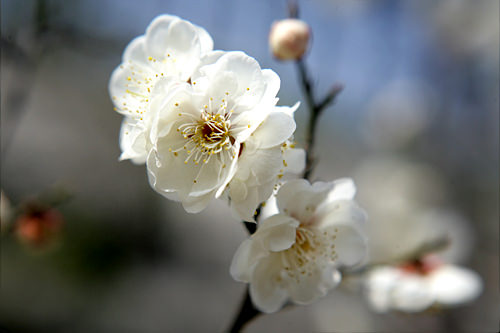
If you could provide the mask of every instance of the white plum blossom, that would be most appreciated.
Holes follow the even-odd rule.
[[[387,312],[391,310],[396,310],[410,313],[423,311],[432,306],[449,307],[466,303],[475,299],[482,292],[482,281],[476,272],[456,265],[442,263],[436,256],[428,256],[421,260],[417,260],[398,266],[380,266],[370,271],[365,281],[365,293],[372,308],[378,312]]]
[[[305,169],[305,151],[295,147],[293,140],[289,139],[276,145],[264,149],[262,143],[268,137],[274,134],[276,130],[283,128],[283,121],[293,119],[293,112],[298,108],[298,103],[293,107],[277,107],[247,141],[239,162],[239,167],[228,187],[227,192],[234,215],[246,221],[254,221],[255,208],[261,203],[265,202],[275,192],[285,179],[294,178]],[[277,153],[281,150],[281,155]]]
[[[116,111],[124,115],[120,136],[120,145],[122,152],[120,159],[131,159],[134,163],[141,164],[145,162],[147,155],[148,133],[153,115],[150,107],[158,96],[162,97],[169,92],[170,86],[183,82],[189,81],[194,71],[204,59],[209,59],[213,46],[212,38],[204,29],[172,15],[162,15],[155,18],[146,29],[146,33],[132,40],[125,49],[122,58],[122,63],[113,71],[109,84],[109,89]]]
[[[351,179],[343,179],[332,182],[317,182],[311,185],[306,179],[290,180],[282,186],[276,196],[279,213],[271,216],[261,221],[256,232],[241,244],[234,256],[230,270],[234,279],[250,284],[250,295],[255,306],[261,311],[269,313],[279,310],[288,299],[298,304],[308,304],[325,295],[340,282],[341,276],[338,267],[357,265],[366,255],[366,242],[364,231],[365,214],[353,200],[355,188]]]
[[[272,70],[262,70],[256,60],[241,52],[220,52],[210,54],[191,76],[190,81],[171,86],[168,94],[160,101],[151,105],[154,116],[150,135],[151,147],[147,159],[148,172],[151,186],[166,197],[181,202],[186,210],[193,213],[203,210],[211,200],[226,193],[237,216],[246,220],[252,220],[255,209],[272,194],[273,188],[288,163],[285,158],[289,158],[292,165],[303,165],[303,153],[294,149],[282,149],[292,135],[296,126],[293,116],[294,108],[276,106],[280,80]]]

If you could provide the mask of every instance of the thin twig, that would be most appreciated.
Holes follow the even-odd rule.
[[[243,327],[247,323],[255,317],[261,313],[253,306],[249,292],[249,289],[247,288],[244,301],[241,306],[237,316],[234,321],[231,327],[230,332],[239,332]],[[254,234],[257,229],[257,223],[244,221],[242,222],[250,235]],[[262,204],[257,207],[254,218],[255,217],[256,222],[260,214],[262,205]]]
[[[243,221],[245,227],[251,236],[255,232],[257,228],[257,224],[256,223]]]
[[[331,88],[330,91],[321,102],[318,103],[317,108],[320,112],[335,101],[335,99],[340,92],[344,89],[343,85],[339,83],[335,83]]]
[[[288,10],[289,18],[298,18],[299,14],[298,10],[299,10],[298,6],[297,1],[291,0],[289,0],[287,6],[288,6]]]
[[[306,152],[306,165],[303,178],[310,180],[311,175],[315,165],[314,149],[317,121],[320,115],[325,108],[334,102],[339,93],[343,90],[343,86],[338,83],[334,84],[325,98],[323,98],[321,102],[316,103],[314,99],[314,89],[305,64],[303,60],[299,59],[296,63],[298,70],[299,78],[306,101],[309,113],[309,119],[306,134],[305,150]]]
[[[242,304],[238,315],[234,321],[229,332],[233,333],[240,332],[243,327],[249,322],[256,317],[262,313],[254,307],[251,300],[248,287],[247,286],[246,296]]]

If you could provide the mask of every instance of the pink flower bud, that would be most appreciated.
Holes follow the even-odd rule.
[[[308,24],[301,20],[295,19],[285,19],[273,23],[269,37],[269,44],[274,56],[280,60],[297,60],[301,58],[307,49],[310,36],[310,28]]]
[[[26,244],[35,247],[41,247],[49,244],[60,233],[63,222],[63,217],[56,209],[48,209],[47,210],[43,210],[28,212],[20,216],[16,222],[16,232],[19,239]]]

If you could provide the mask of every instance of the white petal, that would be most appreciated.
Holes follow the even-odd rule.
[[[215,195],[214,191],[213,191],[203,195],[194,197],[188,196],[187,198],[183,198],[182,203],[184,209],[189,213],[198,213],[205,209],[208,205],[212,199],[214,199]]]
[[[450,265],[447,265],[437,269],[429,277],[429,282],[432,289],[436,296],[436,301],[441,304],[448,305],[454,305],[468,302],[476,298],[482,292],[482,281],[478,274],[468,269]]]
[[[356,192],[356,188],[354,183],[352,179],[348,178],[343,178],[334,181],[334,187],[332,191],[328,197],[328,201],[345,200],[349,200],[354,198]]]
[[[226,190],[227,186],[234,176],[237,170],[238,161],[238,157],[236,157],[231,159],[230,165],[225,168],[229,169],[225,175],[223,183],[220,186],[217,190],[216,194],[216,198],[219,198],[225,190]],[[240,147],[237,141],[233,146],[234,151],[239,151]],[[226,161],[230,159],[226,158]]]
[[[165,57],[168,50],[174,49],[183,52],[188,52],[195,46],[198,39],[196,30],[192,24],[177,17],[169,15],[163,15],[156,18],[151,22],[146,31],[146,46],[150,56],[161,59]]]
[[[351,227],[358,231],[361,235],[366,233],[365,227],[367,218],[366,214],[353,200],[339,200],[329,203],[327,202],[319,207],[316,216],[317,224],[324,228],[343,225]]]
[[[120,160],[130,159],[136,164],[144,164],[146,160],[147,155],[146,146],[146,141],[145,137],[144,130],[141,126],[137,125],[137,122],[126,117],[125,117],[122,123],[120,134],[120,147],[122,151],[120,158]]]
[[[220,158],[220,156],[216,156],[207,161],[207,163],[200,163],[199,167],[199,171],[196,177],[196,183],[192,187],[190,193],[192,196],[196,196],[203,195],[208,192],[213,190],[217,190],[221,187],[226,183],[230,173],[230,169],[226,167],[222,168],[224,164]],[[230,160],[231,153],[228,151],[224,151],[219,154],[226,154],[225,160]]]
[[[233,179],[230,183],[229,189],[230,189],[229,193],[231,200],[238,202],[244,201],[247,196],[248,191],[246,186],[245,183],[237,179]]]
[[[310,188],[310,184],[307,180],[303,179],[297,179],[289,181],[282,186],[278,192],[276,196],[278,207],[280,211],[284,211],[286,209],[288,202],[292,200],[295,194],[301,192],[306,191]]]
[[[258,230],[259,232],[258,234],[262,233],[265,230],[279,226],[284,224],[286,225],[290,224],[296,226],[297,228],[300,223],[300,222],[295,220],[294,218],[290,219],[290,217],[285,214],[276,214],[260,222]]]
[[[228,71],[220,70],[216,63],[211,65],[207,65],[201,68],[199,73],[193,73],[192,82],[197,82],[192,86],[195,91],[200,92],[210,97],[214,101],[222,101],[224,99],[234,103],[233,97],[238,90],[238,78],[236,73]],[[221,57],[225,55],[213,52],[201,60],[205,62],[214,61],[217,63]],[[232,105],[233,110],[238,105]],[[211,70],[218,70],[212,73]],[[234,122],[234,115],[233,120]]]
[[[305,150],[297,148],[289,148],[284,151],[283,155],[283,159],[285,160],[287,165],[284,169],[284,173],[299,174],[303,172],[305,168]]]
[[[274,104],[274,100],[280,88],[280,79],[278,75],[273,71],[270,69],[263,69],[262,71],[263,81],[264,81],[266,85],[266,89],[263,97],[262,98],[266,103],[270,102]],[[275,110],[278,111],[283,111],[281,110]]]
[[[206,52],[204,56],[200,59],[199,67],[200,65],[200,67],[208,65],[213,64],[222,56],[226,53],[225,52],[220,50],[215,50],[217,51]]]
[[[247,189],[246,196],[243,198],[240,197],[237,201],[235,197],[231,196],[231,207],[233,211],[235,217],[242,220],[251,222],[255,222],[254,218],[255,212],[259,204],[260,204],[269,198],[273,191],[274,186],[273,182],[261,185],[253,185],[249,186],[245,185],[246,191]],[[233,185],[233,180],[228,184],[231,189]]]
[[[284,143],[294,133],[296,126],[294,119],[290,116],[285,113],[281,112],[271,112],[268,116],[260,125],[255,131],[253,135],[254,137],[259,143],[260,148],[267,148],[280,145]]]
[[[247,222],[255,222],[255,211],[259,203],[256,197],[256,193],[252,191],[250,195],[247,196],[247,200],[238,202],[231,201],[231,206],[232,216],[237,219]]]
[[[230,203],[232,211],[234,217],[241,220],[249,222],[255,222],[254,217],[256,208],[260,203],[256,189],[253,187],[248,188],[244,182],[238,180],[234,179],[228,184],[229,190],[230,199]]]
[[[267,184],[252,186],[251,189],[256,191],[257,193],[257,199],[259,204],[264,202],[268,199],[269,199],[273,192],[274,186],[274,182],[268,182]]]
[[[259,149],[252,153],[245,149],[245,146],[239,160],[239,166],[242,170],[243,173],[245,169],[250,170],[250,175],[247,177],[247,181],[251,184],[266,184],[275,181],[280,169],[283,165],[283,160],[280,147],[276,147],[269,149]],[[238,177],[237,173],[234,177]],[[248,178],[253,178],[249,180]]]
[[[139,36],[132,40],[127,46],[123,53],[122,62],[126,63],[130,61],[134,63],[134,65],[138,65],[145,68],[149,67],[147,56],[145,49],[145,36]]]
[[[294,219],[289,216],[282,214],[276,214],[260,222],[257,230],[252,237],[256,242],[260,242],[263,248],[267,249],[269,251],[277,252],[285,250],[291,247],[295,243],[296,235],[296,229],[299,225],[299,221]]]
[[[268,251],[262,247],[260,242],[255,242],[251,237],[242,242],[233,257],[232,262],[230,268],[230,273],[233,278],[238,281],[246,282],[250,282],[251,276],[256,263],[262,258],[266,257],[268,255]]]
[[[273,257],[269,257],[261,260],[257,265],[253,273],[252,280],[250,286],[250,294],[253,302],[257,309],[263,312],[268,313],[276,312],[278,310],[284,305],[288,297],[286,290],[281,287],[279,279],[280,277],[279,264],[273,261]]]
[[[261,69],[258,63],[254,58],[250,57],[242,52],[225,52],[214,64],[200,68],[198,74],[193,74],[194,79],[199,80],[198,76],[208,76],[211,81],[221,75],[225,76],[231,74],[236,80],[236,86],[229,90],[230,95],[235,101],[239,108],[250,109],[258,105],[266,91],[267,85],[266,80],[271,80],[271,77],[264,77]],[[256,109],[254,113],[264,112],[265,110]],[[209,94],[214,94],[216,91],[209,90]],[[216,89],[217,85],[212,89]]]
[[[279,212],[276,201],[276,197],[275,195],[271,195],[269,199],[265,202],[265,204],[261,209],[260,215],[259,216],[259,220],[262,221],[267,218],[271,216],[279,213]]]
[[[418,312],[424,310],[434,303],[435,299],[432,292],[428,287],[424,279],[416,275],[403,275],[399,280],[392,292],[391,296],[393,307],[396,309],[407,312]]]
[[[232,131],[233,135],[237,141],[242,142],[246,142],[260,125],[264,120],[267,115],[272,111],[272,105],[259,105],[257,108],[249,110],[245,110],[241,113],[236,113],[233,117],[233,127]],[[254,139],[257,142],[258,141]]]
[[[296,102],[292,107],[286,106],[277,106],[274,108],[278,110],[277,111],[286,113],[290,116],[293,117],[293,115],[300,105],[300,102]]]
[[[288,289],[291,299],[296,303],[305,305],[313,302],[319,298],[324,296],[341,281],[340,273],[335,270],[333,266],[328,265],[322,269],[321,269],[319,265],[310,274],[306,274],[301,277],[298,283],[294,281],[289,281],[288,285]]]
[[[194,25],[197,31],[199,39],[200,46],[202,54],[205,54],[213,50],[213,40],[211,36],[209,34],[204,28]]]
[[[287,215],[277,214],[264,221],[262,227],[259,227],[258,232],[255,237],[255,238],[260,240],[263,244],[264,248],[268,249],[269,251],[276,252],[282,251],[290,248],[295,243],[296,237],[296,229],[300,223]]]
[[[145,85],[135,84],[135,81],[138,80],[136,73],[132,75],[133,71],[129,66],[125,66],[124,68],[118,67],[112,73],[109,83],[109,91],[114,104],[117,109],[116,111],[126,116],[140,118],[141,116],[135,112],[138,110],[141,111],[146,111],[147,104],[143,102],[143,96],[147,93]]]
[[[338,226],[334,227],[329,228],[337,230],[335,242],[335,250],[338,256],[338,262],[342,265],[348,266],[352,266],[357,264],[361,262],[365,257],[367,253],[367,247],[366,240],[363,234],[359,233],[356,229],[348,226]]]
[[[311,186],[308,181],[301,179],[296,180],[292,180],[284,184],[280,189],[277,195],[278,206],[280,211],[295,217],[303,223],[309,223],[316,210],[317,206],[321,205],[328,195],[333,186],[333,183],[316,182]]]
[[[178,76],[183,81],[187,81],[198,64],[202,55],[200,42],[197,28],[187,21],[177,18],[169,16],[161,16],[153,21],[147,29],[145,45],[147,55],[158,60],[152,64],[158,69],[163,68],[166,76]],[[166,59],[165,63],[162,62]]]
[[[154,119],[152,120],[150,138],[153,143],[160,140],[158,139],[169,134],[171,129],[175,126],[179,126],[182,123],[189,122],[191,121],[190,117],[199,117],[200,113],[199,109],[196,104],[196,99],[200,97],[193,95],[192,92],[187,84],[172,86],[170,81],[166,80],[164,87],[162,82],[160,87],[171,88],[171,91],[164,95],[163,99],[159,98],[155,99],[155,103],[152,104],[150,112],[154,113]],[[179,116],[179,113],[186,114],[186,116]]]
[[[163,14],[154,18],[152,22],[149,25],[146,30],[146,35],[150,34],[154,35],[156,32],[154,31],[161,30],[167,30],[170,24],[175,21],[180,20],[182,20],[177,16],[165,14]]]
[[[199,168],[192,163],[185,165],[184,160],[180,155],[176,156],[168,150],[171,146],[173,151],[174,150],[179,147],[174,145],[176,144],[182,147],[183,141],[179,140],[175,144],[171,145],[169,144],[176,142],[175,138],[171,138],[174,134],[165,140],[168,142],[160,142],[158,149],[149,155],[147,162],[148,169],[154,176],[154,183],[150,183],[158,192],[165,191],[169,192],[174,191],[178,191],[182,192],[181,197],[188,195],[199,171]]]

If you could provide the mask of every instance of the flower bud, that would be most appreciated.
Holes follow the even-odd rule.
[[[25,213],[18,218],[16,222],[16,232],[19,239],[24,243],[30,246],[37,247],[42,247],[50,244],[60,232],[63,222],[63,217],[56,209],[47,209],[45,210],[38,210]]]
[[[297,60],[301,58],[307,49],[310,36],[310,28],[308,24],[301,20],[295,19],[285,19],[273,23],[269,37],[269,44],[274,56],[279,60]]]

